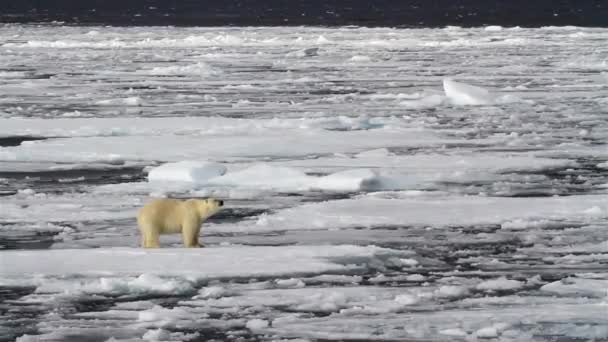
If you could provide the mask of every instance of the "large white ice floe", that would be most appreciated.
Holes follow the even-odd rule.
[[[144,273],[156,275],[178,275],[201,279],[224,277],[230,277],[311,274],[327,272],[341,272],[358,269],[374,258],[393,255],[398,256],[402,252],[371,246],[364,247],[359,246],[342,245],[338,246],[294,246],[272,247],[242,247],[238,248],[226,247],[195,249],[166,249],[148,250],[124,248],[110,248],[71,250],[45,250],[11,251],[4,252],[0,261],[0,280],[6,281],[10,278],[41,275],[75,275],[79,274],[116,276],[121,275],[139,276]],[[159,289],[153,283],[156,278],[148,277],[126,284],[131,287],[146,286]]]

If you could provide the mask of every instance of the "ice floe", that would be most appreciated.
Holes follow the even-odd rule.
[[[585,222],[592,221],[597,217],[586,212],[590,208],[598,206],[604,214],[608,213],[608,203],[604,195],[537,198],[513,198],[463,197],[430,195],[410,196],[406,193],[402,198],[377,198],[373,194],[353,199],[331,201],[317,204],[308,204],[293,208],[285,209],[263,217],[257,223],[257,229],[279,230],[292,229],[315,229],[392,226],[466,226],[486,224],[501,224],[522,218],[535,219],[542,217],[547,220],[558,221],[567,219]]]
[[[228,247],[184,250],[185,249],[170,249],[148,250],[123,248],[105,249],[30,251],[4,251],[0,264],[1,279],[6,280],[26,274],[33,277],[37,275],[138,275],[145,273],[156,275],[173,275],[186,276],[192,279],[203,279],[223,277],[255,276],[297,274],[312,274],[332,271],[339,272],[358,269],[365,266],[354,262],[358,260],[364,261],[385,255],[399,255],[400,252],[376,247],[348,246],[337,246],[244,247],[236,249]],[[158,286],[170,286],[166,284],[156,285],[158,278],[149,276],[140,277],[126,283],[127,288],[159,290]],[[353,261],[345,264],[333,262],[335,258]],[[101,283],[107,288],[112,289],[117,285]],[[76,253],[79,258],[73,258]]]
[[[148,180],[151,182],[165,181],[199,183],[203,183],[212,178],[226,174],[226,166],[217,163],[213,163],[196,161],[180,161],[182,162],[168,163],[151,169],[148,174]]]

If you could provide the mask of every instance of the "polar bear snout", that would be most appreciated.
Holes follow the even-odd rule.
[[[222,200],[218,200],[218,204],[220,207],[224,205],[224,201]]]

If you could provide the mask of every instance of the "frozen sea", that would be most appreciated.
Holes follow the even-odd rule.
[[[268,28],[75,27],[22,25],[2,25],[0,37],[0,341],[464,341],[608,341],[608,29],[575,27],[399,29],[274,27]],[[221,197],[227,206],[202,226],[202,249],[182,249],[179,236],[162,236],[160,250],[141,250],[135,219],[136,210],[151,197]]]

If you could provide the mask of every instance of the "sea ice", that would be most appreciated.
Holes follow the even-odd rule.
[[[503,277],[494,279],[481,282],[475,287],[479,290],[489,291],[506,290],[516,290],[523,287],[524,283],[516,280],[512,280]]]
[[[446,96],[456,105],[484,105],[491,104],[495,98],[489,91],[483,88],[459,82],[454,81],[450,79],[443,79],[443,85]]]
[[[205,278],[237,276],[287,275],[298,273],[319,273],[334,270],[356,269],[362,266],[336,264],[329,259],[333,257],[348,258],[372,258],[377,255],[393,253],[397,255],[401,252],[371,246],[365,247],[341,245],[342,246],[294,246],[272,247],[244,247],[238,248],[224,247],[186,250],[166,248],[154,250],[148,250],[124,248],[108,248],[71,250],[5,251],[0,259],[0,279],[28,274],[32,275],[41,274],[53,275],[78,274],[139,275],[143,273],[158,275],[188,275]],[[78,258],[72,258],[73,253],[78,253]],[[39,260],[46,260],[43,265]],[[147,279],[140,282],[149,283]],[[127,264],[124,260],[131,260]]]
[[[225,166],[217,163],[198,161],[179,161],[181,162],[167,163],[149,170],[148,179],[151,182],[180,182],[201,183],[205,183],[212,178],[224,175],[227,170]]]
[[[253,320],[249,320],[246,324],[246,327],[251,330],[255,331],[263,329],[268,327],[269,326],[269,322],[267,320],[259,319],[251,319]]]

